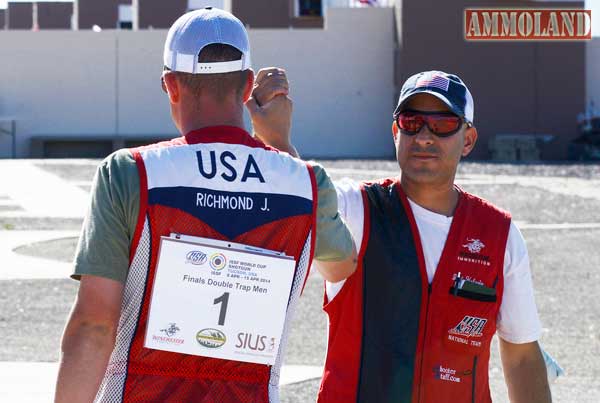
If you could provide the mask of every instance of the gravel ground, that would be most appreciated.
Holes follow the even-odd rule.
[[[74,300],[78,284],[72,280],[60,280],[0,281],[0,332],[2,339],[0,346],[0,361],[16,361],[53,362],[58,360],[60,339],[67,315]]]
[[[57,160],[42,160],[35,163],[35,166],[69,181],[83,181],[92,180],[96,171],[96,169],[101,160],[91,159],[87,160],[79,160],[76,165],[71,164],[65,160],[55,161]]]
[[[600,402],[600,304],[598,297],[600,286],[600,252],[598,245],[600,230],[544,230],[524,229],[523,233],[528,243],[539,311],[545,329],[541,343],[566,370],[567,375],[553,386],[554,402],[595,403]],[[76,294],[77,281],[65,280],[0,281],[0,330],[4,343],[0,344],[0,361],[56,361],[60,338],[68,312]],[[559,194],[535,188],[507,185],[467,185],[465,189],[477,193],[512,212],[515,220],[535,223],[600,222],[600,201]],[[314,276],[309,279],[294,322],[287,350],[286,364],[309,365],[322,365],[326,347],[326,319],[320,308],[322,299],[322,282]],[[464,163],[459,174],[504,174],[598,178],[600,166],[588,165],[516,165]],[[79,229],[82,220],[15,218],[0,218],[0,227],[10,225],[20,229]],[[18,251],[30,255],[35,247],[45,257],[70,262],[75,245],[74,237],[23,247]],[[91,180],[98,160],[73,165],[37,163],[42,167],[70,181]],[[312,380],[282,387],[281,398],[284,403],[313,402],[320,380]],[[324,161],[325,167],[361,169],[366,173],[356,175],[356,180],[364,177],[374,170],[398,171],[394,161]],[[495,403],[507,401],[497,349],[494,345],[489,375]]]
[[[14,252],[27,256],[40,257],[67,263],[72,263],[78,239],[78,238],[69,237],[71,238],[66,238],[29,244],[21,246],[15,249]]]
[[[10,230],[80,230],[83,220],[84,219],[68,218],[49,218],[27,217],[0,217],[0,228]]]

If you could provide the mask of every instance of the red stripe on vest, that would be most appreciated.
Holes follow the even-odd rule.
[[[148,190],[147,183],[147,177],[144,162],[143,164],[143,159],[138,149],[133,149],[131,152],[135,160],[140,180],[140,185],[139,194],[140,198],[139,203],[139,209],[136,227],[135,229],[130,248],[129,265],[131,265],[135,255],[143,229],[145,220],[145,216],[147,209]]]

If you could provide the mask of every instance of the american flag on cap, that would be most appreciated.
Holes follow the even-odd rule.
[[[415,84],[415,88],[426,87],[432,87],[440,89],[447,92],[449,87],[449,79],[440,75],[433,73],[435,74],[426,74],[419,78]]]
[[[421,93],[429,94],[436,97],[446,104],[452,111],[459,116],[464,117],[468,122],[473,123],[474,112],[473,97],[463,81],[456,74],[449,74],[442,71],[434,70],[414,74],[406,80],[401,90],[399,100],[394,115],[400,112],[407,102],[413,95]]]

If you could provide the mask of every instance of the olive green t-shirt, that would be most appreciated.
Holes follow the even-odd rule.
[[[98,167],[91,190],[91,202],[85,218],[75,257],[73,278],[79,279],[81,275],[94,275],[116,280],[124,283],[127,277],[129,263],[130,247],[138,219],[140,180],[135,160],[129,150],[123,149],[108,156]],[[315,259],[326,261],[338,261],[349,257],[352,252],[353,242],[351,234],[337,211],[337,199],[336,192],[331,180],[321,165],[312,162],[318,189],[318,199]]]

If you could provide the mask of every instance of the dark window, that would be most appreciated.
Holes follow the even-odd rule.
[[[122,22],[124,21],[120,22],[119,23],[119,28],[122,29],[127,30],[131,30],[132,28],[132,22],[128,21]]]
[[[298,15],[302,17],[305,16],[315,16],[319,17],[322,16],[322,0],[298,0]]]

